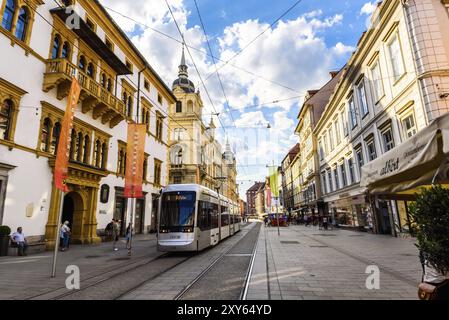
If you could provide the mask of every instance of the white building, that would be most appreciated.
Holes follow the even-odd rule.
[[[406,1],[394,0],[385,0],[378,6],[371,19],[371,27],[361,38],[356,51],[347,64],[343,75],[327,107],[315,129],[315,133],[318,138],[323,199],[329,210],[340,224],[346,224],[355,227],[368,227],[374,224],[374,230],[380,233],[395,234],[409,231],[408,205],[415,199],[414,194],[417,190],[398,193],[367,193],[367,189],[360,186],[361,171],[362,167],[400,144],[428,126],[430,122],[449,111],[449,11],[449,1],[433,0]]]
[[[113,217],[122,220],[123,227],[128,220],[129,207],[123,195],[127,132],[127,121],[137,121],[147,123],[146,156],[144,168],[144,186],[145,198],[137,201],[135,227],[137,232],[147,232],[155,226],[155,204],[161,188],[167,183],[168,125],[167,113],[169,106],[175,102],[173,94],[108,14],[98,1],[85,0],[67,1],[44,1],[0,0],[0,6],[0,193],[0,225],[8,225],[13,229],[22,226],[30,241],[47,241],[47,247],[51,247],[54,242],[60,192],[53,185],[54,156],[72,74],[76,76],[83,89],[75,116],[68,184],[72,192],[65,196],[63,218],[71,222],[73,241],[80,243],[95,243],[100,241],[99,234]],[[64,6],[74,4],[75,14]]]

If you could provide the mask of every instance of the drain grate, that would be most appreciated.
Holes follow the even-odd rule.
[[[299,244],[299,242],[297,241],[281,241],[281,244]]]

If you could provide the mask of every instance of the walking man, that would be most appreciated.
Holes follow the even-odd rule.
[[[116,220],[114,220],[112,233],[113,241],[113,249],[114,251],[118,251],[117,245],[116,244],[119,239],[119,228],[118,221]]]

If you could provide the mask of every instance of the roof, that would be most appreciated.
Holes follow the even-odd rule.
[[[248,189],[247,192],[256,191],[258,191],[260,187],[261,182],[256,182],[253,186]]]
[[[300,151],[300,144],[298,143],[294,145],[289,151],[282,161],[283,164],[288,157],[290,161],[292,161]]]
[[[303,106],[309,106],[313,106],[314,123],[317,123],[325,109],[325,108],[329,101],[332,95],[334,90],[338,83],[343,73],[344,67],[336,74],[331,71],[332,79],[307,100],[304,102]],[[299,118],[301,114],[305,107],[302,107],[298,117]]]

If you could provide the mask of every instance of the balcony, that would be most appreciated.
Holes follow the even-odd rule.
[[[95,120],[101,118],[102,124],[109,123],[110,128],[113,128],[126,118],[125,104],[104,88],[97,82],[75,66],[66,59],[53,59],[47,60],[46,67],[46,71],[44,75],[44,80],[43,91],[47,92],[54,88],[57,88],[57,98],[61,100],[68,96],[71,84],[72,75],[76,77],[81,87],[80,101],[82,104],[82,112],[85,113],[92,111],[92,115]]]

